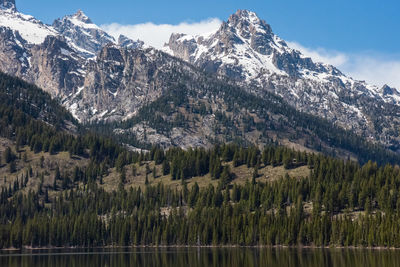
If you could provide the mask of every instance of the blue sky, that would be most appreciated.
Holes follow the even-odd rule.
[[[286,40],[295,40],[308,47],[323,47],[348,52],[353,52],[363,50],[373,50],[391,53],[400,53],[400,22],[399,18],[400,6],[400,1],[388,0],[336,0],[332,1],[320,0],[273,0],[254,1],[250,0],[241,1],[233,0],[204,0],[200,1],[186,0],[173,0],[169,1],[161,0],[144,0],[139,1],[133,0],[70,0],[66,1],[42,0],[16,0],[18,8],[25,13],[30,14],[50,24],[55,18],[72,13],[81,8],[86,13],[98,24],[106,24],[114,22],[122,24],[136,24],[148,22],[159,24],[175,24],[185,21],[200,21],[209,18],[217,18],[224,20],[238,9],[249,9],[254,11],[271,25],[276,33]]]
[[[18,9],[23,13],[30,14],[47,23],[51,23],[54,19],[81,9],[97,24],[104,25],[115,23],[119,26],[133,25],[151,22],[155,25],[163,24],[172,25],[178,25],[184,22],[205,28],[217,26],[220,20],[225,20],[238,9],[248,9],[254,11],[271,25],[275,33],[287,41],[294,42],[297,48],[320,59],[339,66],[347,72],[359,79],[365,79],[381,85],[384,79],[400,88],[400,78],[395,78],[400,71],[400,22],[399,18],[400,8],[400,1],[388,0],[336,0],[332,1],[320,0],[264,0],[260,1],[250,0],[206,0],[198,1],[182,0],[158,1],[115,0],[111,1],[101,0],[70,0],[66,1],[56,0],[16,0]],[[382,69],[371,71],[354,69],[362,67],[366,68],[367,63]],[[380,75],[380,80],[369,76]],[[132,30],[131,34],[141,34]],[[182,28],[176,27],[171,30],[179,30]],[[159,35],[152,32],[153,36]]]

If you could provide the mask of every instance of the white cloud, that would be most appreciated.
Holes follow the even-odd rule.
[[[334,51],[329,51],[323,48],[319,48],[313,49],[305,47],[300,44],[296,42],[287,42],[287,43],[290,47],[300,51],[306,56],[311,58],[315,61],[317,62],[321,62],[329,64],[336,66],[342,65],[348,61],[348,56],[345,54],[340,52]]]
[[[378,56],[374,56],[369,54],[358,54],[352,56],[349,61],[344,64],[341,69],[350,76],[357,79],[364,80],[370,83],[380,86],[387,84],[400,90],[400,60],[395,60],[387,59],[387,57]]]
[[[101,26],[104,30],[116,38],[121,34],[122,34],[134,40],[140,39],[149,45],[159,49],[168,41],[172,33],[183,33],[195,35],[207,33],[217,30],[220,26],[222,22],[216,18],[211,18],[203,21],[191,23],[187,22],[183,22],[176,25],[168,24],[155,24],[150,22],[141,24],[131,25],[123,25],[116,23],[109,24]]]
[[[349,53],[345,53],[332,50],[328,50],[323,48],[307,48],[296,42],[287,42],[289,46],[300,51],[305,55],[317,62],[321,62],[333,65],[339,69],[348,76],[358,80],[364,80],[373,85],[382,86],[386,84],[400,89],[400,58],[396,56],[381,55],[376,53],[371,52]]]

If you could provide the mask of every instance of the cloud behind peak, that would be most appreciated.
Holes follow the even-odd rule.
[[[176,25],[170,24],[156,24],[149,22],[141,24],[129,25],[122,25],[117,23],[107,24],[101,26],[104,30],[116,38],[121,34],[122,34],[134,40],[139,39],[143,41],[147,44],[156,48],[161,49],[168,40],[172,33],[183,33],[187,34],[196,35],[207,33],[217,30],[221,26],[222,21],[216,18],[212,18],[198,22],[182,22]]]

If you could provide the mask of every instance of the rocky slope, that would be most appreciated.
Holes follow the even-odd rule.
[[[200,36],[193,36],[182,34],[173,34],[164,50],[169,53],[199,67],[205,71],[234,79],[243,85],[247,85],[249,91],[260,96],[264,90],[274,93],[283,97],[286,101],[299,110],[325,118],[348,129],[353,129],[366,137],[384,142],[387,146],[398,144],[399,108],[400,94],[396,89],[386,86],[382,89],[347,77],[333,66],[314,62],[289,46],[273,32],[270,26],[253,12],[240,10],[228,19],[216,32]]]
[[[110,44],[104,47],[95,60],[89,61],[86,66],[83,86],[74,94],[63,99],[63,102],[75,116],[83,122],[94,122],[99,120],[118,121],[127,119],[135,115],[138,110],[146,104],[155,100],[165,93],[170,88],[170,84],[178,82],[173,78],[178,74],[175,72],[186,72],[197,76],[197,72],[192,70],[191,66],[173,58],[160,51],[151,48],[143,49],[129,49]]]

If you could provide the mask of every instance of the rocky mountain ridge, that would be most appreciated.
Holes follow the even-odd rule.
[[[396,89],[386,86],[380,89],[347,77],[334,67],[313,61],[290,47],[281,39],[273,33],[271,27],[252,12],[239,11],[222,24],[219,30],[206,36],[172,35],[164,52],[145,46],[143,42],[133,40],[121,35],[117,41],[92,22],[82,11],[55,21],[52,26],[46,25],[32,17],[17,12],[14,1],[3,1],[0,11],[0,65],[0,71],[19,77],[42,88],[56,98],[82,123],[118,122],[136,118],[142,110],[167,94],[178,85],[183,86],[184,81],[192,81],[188,84],[195,92],[208,87],[197,83],[196,79],[203,76],[203,71],[217,76],[229,87],[232,82],[241,87],[245,92],[261,98],[268,98],[270,93],[276,94],[298,110],[319,116],[345,128],[353,130],[369,140],[377,141],[394,150],[398,149],[399,105],[400,94]],[[173,122],[178,117],[192,116],[204,122],[207,126],[195,124],[191,126],[169,129],[169,133],[160,132],[149,120],[142,120],[130,130],[133,137],[140,139],[152,139],[166,145],[189,146],[206,145],[213,141],[208,138],[213,130],[212,115],[229,113],[224,100],[216,100],[217,93],[200,96],[210,112],[204,119],[191,115],[193,110],[175,110],[173,116],[162,115],[165,123]],[[238,123],[239,135],[252,142],[258,142],[257,137],[250,137],[242,129],[246,123]],[[251,116],[252,112],[235,113],[240,118]],[[205,134],[200,134],[194,127],[205,127]],[[115,130],[126,133],[126,129],[119,128]],[[187,101],[200,101],[197,97]],[[211,82],[204,77],[201,82]],[[258,117],[262,122],[266,119]]]
[[[387,86],[380,88],[349,78],[333,66],[321,63],[316,63],[303,55],[298,51],[289,47],[286,42],[273,33],[270,25],[260,18],[253,12],[245,10],[240,10],[234,14],[215,32],[206,35],[194,36],[183,34],[173,34],[165,47],[164,51],[182,59],[210,73],[228,77],[246,86],[253,94],[260,95],[265,90],[281,96],[296,109],[322,117],[347,129],[351,129],[372,140],[380,140],[388,145],[398,143],[398,133],[392,140],[392,133],[397,131],[399,124],[398,115],[400,115],[400,91]]]

